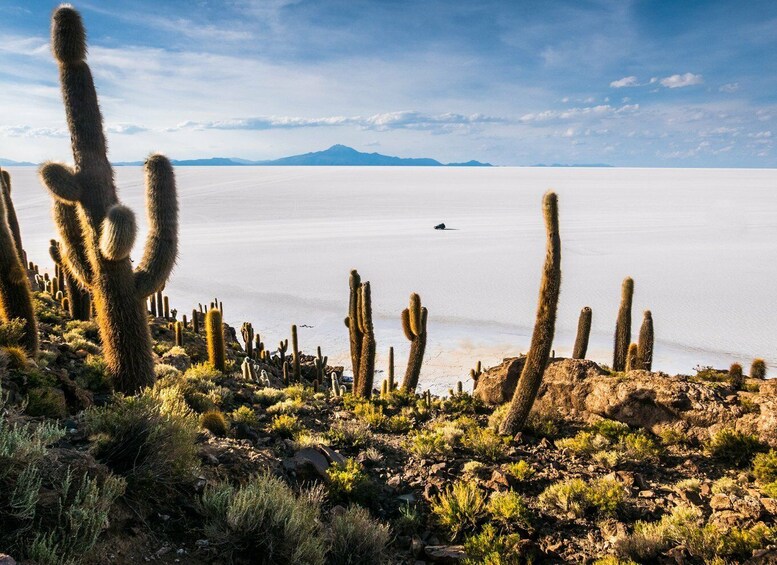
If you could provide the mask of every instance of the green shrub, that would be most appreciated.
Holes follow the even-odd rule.
[[[607,467],[614,467],[623,462],[639,463],[648,462],[656,462],[661,454],[661,447],[647,433],[642,430],[632,432],[628,425],[610,420],[602,420],[585,430],[581,431],[572,438],[560,439],[555,442],[558,448],[568,450],[576,455],[590,457],[598,463]]]
[[[269,414],[294,414],[300,412],[305,406],[304,402],[300,399],[296,398],[288,398],[266,408],[266,412]]]
[[[361,465],[355,459],[347,458],[344,463],[331,465],[327,470],[328,484],[329,492],[333,499],[349,501],[354,500],[363,500],[369,491],[371,484],[369,479],[362,469]]]
[[[243,486],[238,488],[222,483],[212,487],[207,487],[202,497],[201,507],[205,522],[204,533],[212,544],[220,548],[221,556],[229,560],[240,559],[263,565],[273,565],[277,563],[298,563],[302,565],[324,565],[326,546],[319,522],[319,505],[310,497],[297,497],[280,479],[267,475],[259,475]]]
[[[516,534],[500,535],[492,524],[486,524],[480,533],[468,537],[463,546],[468,557],[463,561],[464,565],[512,565],[522,563],[533,563],[533,556],[522,551],[520,545],[520,536]]]
[[[210,411],[200,416],[200,425],[215,435],[220,437],[224,437],[228,434],[229,426],[223,413],[219,411]]]
[[[772,449],[765,453],[760,453],[756,455],[753,461],[753,473],[758,480],[763,483],[768,483],[777,481],[777,451]]]
[[[556,483],[548,487],[539,496],[538,503],[541,508],[553,515],[564,517],[570,515],[576,518],[581,518],[592,510],[601,515],[614,515],[625,500],[625,489],[618,481],[606,478],[596,479],[590,483],[576,478]]]
[[[731,495],[741,497],[747,493],[746,489],[730,477],[723,477],[712,483],[711,492],[714,494],[720,494]]]
[[[372,429],[382,429],[384,426],[387,419],[384,413],[382,406],[376,406],[369,402],[364,402],[355,405],[353,411],[355,416],[369,425]]]
[[[387,418],[384,423],[383,428],[386,432],[394,434],[406,434],[413,426],[413,421],[407,416],[403,414],[397,414]]]
[[[265,387],[255,391],[254,396],[254,401],[265,407],[273,405],[280,401],[284,398],[284,394],[281,390],[269,387]]]
[[[488,501],[487,510],[493,521],[497,522],[503,527],[507,528],[516,523],[528,525],[530,521],[530,515],[529,510],[521,496],[513,491],[493,492]]]
[[[270,430],[281,437],[291,439],[303,428],[297,416],[285,414],[280,414],[273,418],[270,424]]]
[[[76,375],[75,380],[78,385],[88,390],[99,392],[106,392],[111,390],[112,386],[111,379],[108,371],[107,364],[102,356],[93,354],[88,356],[80,373]]]
[[[454,538],[467,528],[474,527],[485,514],[486,507],[484,494],[475,482],[461,480],[456,482],[432,501],[431,510],[439,524],[450,532]]]
[[[64,393],[59,388],[43,387],[38,387],[28,391],[26,411],[30,416],[44,416],[56,419],[64,418],[67,414],[67,407]]]
[[[149,493],[159,494],[159,488],[174,488],[189,481],[198,467],[195,443],[198,428],[196,419],[189,413],[172,412],[164,407],[162,400],[149,393],[134,397],[115,396],[112,404],[88,409],[84,415],[86,429],[94,438],[94,453],[97,459],[104,463],[114,472],[126,478],[129,488],[128,493],[139,497]]]
[[[512,476],[519,481],[524,481],[528,480],[534,476],[536,472],[532,466],[524,460],[509,463],[504,467],[507,474]]]
[[[27,352],[22,347],[16,346],[7,346],[5,347],[0,347],[0,352],[2,352],[7,360],[7,367],[9,370],[20,371],[25,371],[28,367]]]
[[[25,320],[18,318],[14,318],[7,321],[0,322],[0,347],[19,346],[25,333]]]
[[[465,433],[461,440],[462,447],[470,450],[476,455],[490,461],[496,461],[505,455],[505,448],[509,438],[503,437],[490,428],[470,427]]]
[[[757,436],[740,432],[729,428],[725,428],[715,433],[705,445],[706,450],[715,458],[727,463],[740,467],[748,465],[752,460],[756,453],[765,449],[765,446],[758,440]]]
[[[423,522],[422,517],[416,506],[406,503],[399,507],[399,517],[394,521],[395,530],[401,533],[409,534],[417,531],[421,526]]]
[[[325,438],[337,446],[355,448],[363,447],[369,444],[372,438],[368,425],[362,421],[354,420],[341,420],[333,423],[325,433]]]
[[[350,506],[345,512],[335,515],[331,522],[329,534],[329,541],[328,562],[340,565],[379,565],[387,562],[387,548],[391,535],[389,527],[376,520],[372,519],[368,511],[358,506]]]
[[[233,411],[230,416],[232,420],[235,424],[243,424],[251,428],[257,427],[259,423],[258,417],[253,409],[244,405]]]

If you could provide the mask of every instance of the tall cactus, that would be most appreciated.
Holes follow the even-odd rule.
[[[361,279],[359,273],[355,269],[351,271],[349,279],[349,304],[348,315],[345,319],[345,324],[349,331],[350,350],[355,390],[358,378],[361,359],[361,349],[363,336],[359,325],[360,309],[359,300],[361,284]]]
[[[171,163],[161,155],[150,155],[145,164],[149,233],[143,257],[133,272],[130,254],[136,235],[135,217],[131,210],[118,202],[111,164],[108,160],[100,110],[92,77],[86,58],[85,32],[79,12],[64,4],[52,15],[52,49],[59,68],[62,90],[75,164],[74,168],[55,163],[45,163],[40,170],[41,180],[54,196],[54,211],[66,256],[79,283],[90,290],[94,302],[103,345],[103,352],[117,391],[131,394],[154,383],[151,337],[145,310],[145,299],[163,287],[175,263],[177,252],[178,209],[174,177]]]
[[[426,308],[421,306],[421,297],[413,292],[410,296],[410,303],[408,309],[403,310],[401,317],[403,331],[411,344],[406,371],[402,386],[403,390],[414,393],[417,387],[427,340],[427,320],[428,312]]]
[[[296,325],[292,325],[291,329],[292,337],[292,357],[293,375],[294,381],[298,383],[301,382],[300,361],[300,354],[298,344],[298,334]]]
[[[222,372],[225,372],[226,366],[226,355],[224,335],[224,331],[221,313],[218,309],[214,308],[207,312],[205,320],[205,324],[209,362],[213,367]]]
[[[529,350],[511,402],[505,417],[500,426],[500,433],[513,435],[522,429],[525,424],[537,394],[549,359],[554,335],[558,301],[561,282],[561,243],[559,229],[557,195],[549,191],[543,197],[543,210],[547,236],[546,254],[540,291],[536,320]]]
[[[592,317],[592,311],[590,307],[586,306],[581,310],[579,318],[577,333],[572,356],[573,359],[585,359],[589,342]]]
[[[652,314],[650,310],[645,310],[643,320],[640,330],[638,344],[638,353],[639,367],[644,370],[651,371],[652,369],[654,340],[654,332]]]
[[[359,324],[359,330],[362,336],[361,355],[358,379],[354,384],[355,395],[364,398],[370,398],[372,394],[375,364],[376,346],[372,317],[371,296],[371,290],[369,281],[361,284],[360,288],[359,303],[360,307]]]
[[[12,230],[8,223],[9,213],[13,208],[9,193],[4,191],[0,196],[0,314],[4,322],[16,318],[24,320],[24,333],[22,344],[30,354],[35,355],[38,350],[38,340],[37,325],[32,300],[30,285],[26,270]]]
[[[389,348],[388,369],[388,391],[390,392],[394,390],[395,386],[395,371],[394,354],[394,350],[393,346]]]
[[[250,322],[244,322],[241,327],[241,334],[243,338],[245,345],[245,352],[248,357],[252,357],[253,352],[253,348],[254,330]]]
[[[20,261],[23,267],[26,267],[26,263],[24,251],[22,244],[21,233],[16,213],[11,198],[11,178],[8,171],[2,170],[0,173],[0,188],[2,191],[2,196],[5,202],[5,210],[6,220]]]
[[[631,315],[634,287],[634,282],[632,278],[628,277],[622,282],[622,292],[620,308],[618,314],[614,339],[613,371],[623,371],[625,367],[628,348],[631,342]]]

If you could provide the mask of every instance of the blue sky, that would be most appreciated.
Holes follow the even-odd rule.
[[[392,155],[433,157],[443,161],[480,160],[502,165],[529,165],[539,163],[607,163],[620,166],[777,167],[777,1],[582,1],[343,0],[90,0],[76,3],[86,23],[90,46],[89,58],[100,95],[113,160],[141,160],[149,151],[163,151],[175,159],[219,156],[264,159],[322,149],[336,143]],[[70,150],[54,65],[48,46],[49,15],[58,3],[38,0],[0,0],[0,157],[21,160],[67,159]]]

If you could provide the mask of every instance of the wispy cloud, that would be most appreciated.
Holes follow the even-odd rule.
[[[524,114],[520,118],[520,122],[529,124],[536,123],[553,122],[575,120],[587,118],[599,118],[616,116],[622,114],[626,114],[633,113],[639,110],[639,104],[628,104],[620,106],[613,106],[606,104],[594,106],[573,108],[564,110],[546,110],[541,112]]]
[[[703,83],[703,79],[702,75],[688,72],[683,74],[676,74],[660,79],[660,84],[670,89],[687,87],[701,84]]]
[[[740,89],[740,85],[737,81],[732,83],[727,83],[719,87],[720,92],[728,93],[732,93],[736,92]]]
[[[613,88],[617,88],[634,87],[639,86],[639,82],[636,76],[628,76],[611,82],[609,86]]]

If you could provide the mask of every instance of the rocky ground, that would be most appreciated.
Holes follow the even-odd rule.
[[[510,396],[523,360],[512,358],[480,375],[474,396],[460,392],[444,399],[395,391],[366,400],[332,393],[329,386],[312,387],[314,381],[331,382],[332,366],[321,379],[312,356],[302,356],[301,381],[284,384],[280,360],[256,361],[257,375],[264,371],[271,386],[245,379],[240,369],[245,354],[232,328],[226,327],[228,368],[223,374],[208,366],[204,334],[185,329],[182,347],[175,347],[171,320],[151,316],[159,381],[139,402],[114,396],[102,362],[96,328],[92,322],[71,322],[47,293],[35,293],[42,334],[42,353],[36,361],[25,357],[13,343],[14,330],[6,324],[0,330],[0,371],[3,395],[0,430],[0,512],[7,516],[0,526],[0,549],[20,563],[136,563],[150,561],[166,563],[568,563],[777,563],[777,458],[774,420],[777,389],[771,381],[746,379],[744,385],[729,382],[727,373],[706,369],[690,377],[638,371],[615,373],[586,360],[553,359],[548,369],[528,429],[515,437],[500,437],[494,430],[502,412],[496,407]],[[267,557],[234,515],[222,524],[207,499],[215,489],[250,485],[253,476],[280,476],[300,500],[314,500],[319,513],[302,525],[327,541],[320,559]],[[67,509],[78,504],[99,516],[91,528],[97,538],[71,544],[84,528]],[[104,497],[74,495],[62,486],[69,475],[93,479]],[[41,438],[22,454],[19,439],[7,439],[12,428]],[[350,513],[354,505],[368,509],[370,516],[359,522]],[[22,513],[21,484],[34,494]],[[63,562],[39,548],[46,545],[68,556]],[[337,539],[349,539],[348,551],[337,551]],[[258,537],[289,535],[262,530]],[[117,486],[112,496],[104,495],[114,480]],[[145,410],[140,425],[133,410]],[[357,547],[359,541],[369,538],[371,547]],[[61,432],[43,433],[53,423]],[[39,482],[28,480],[32,468]]]

